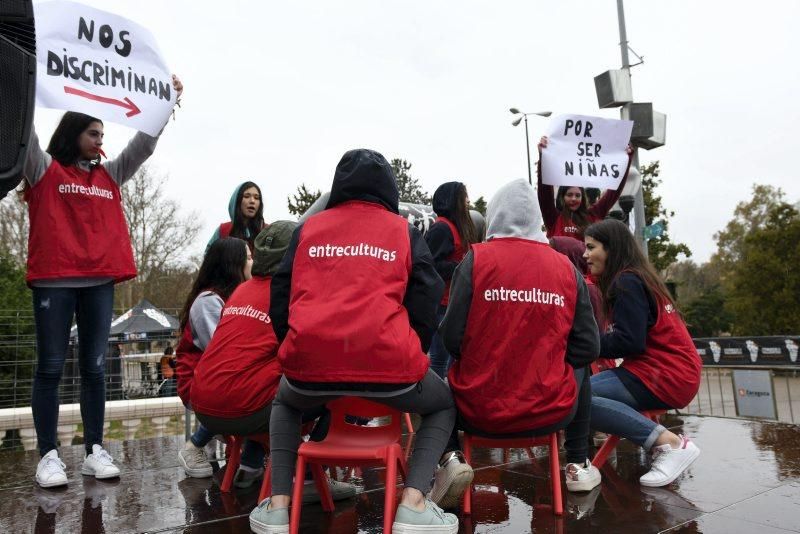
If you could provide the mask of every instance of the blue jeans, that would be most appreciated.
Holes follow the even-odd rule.
[[[448,370],[454,361],[445,347],[441,337],[437,331],[433,335],[429,349],[430,367],[441,379],[446,379]],[[437,312],[437,328],[443,319],[447,308],[440,305]]]
[[[660,402],[653,396],[648,399],[635,396],[625,386],[618,376],[614,369],[604,371],[591,377],[592,400],[591,405],[591,425],[593,429],[626,438],[648,450],[652,447],[658,436],[667,429],[639,413],[642,410],[661,408]]]
[[[78,357],[81,380],[80,407],[84,430],[84,441],[87,454],[91,453],[93,444],[102,445],[105,401],[105,361],[112,314],[114,290],[113,282],[101,285],[83,288],[52,288],[34,287],[32,292],[37,346],[37,363],[32,392],[32,410],[40,455],[44,455],[58,447],[56,442],[59,408],[58,390],[68,349],[71,324],[76,315],[79,341]]]

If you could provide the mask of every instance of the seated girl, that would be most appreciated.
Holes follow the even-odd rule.
[[[449,306],[440,330],[445,346],[456,359],[447,377],[458,409],[459,427],[471,434],[494,437],[541,436],[566,428],[566,484],[569,491],[589,491],[600,483],[600,473],[588,460],[589,409],[590,395],[587,366],[596,358],[599,350],[598,332],[584,278],[565,256],[551,249],[541,229],[542,221],[533,189],[525,180],[516,180],[502,187],[490,201],[487,212],[487,242],[473,245],[456,270],[452,282]],[[471,469],[463,461],[455,430],[437,471],[431,499],[446,507],[454,506],[472,478]]]

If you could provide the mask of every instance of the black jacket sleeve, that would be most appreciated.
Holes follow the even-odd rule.
[[[289,328],[288,321],[291,281],[294,258],[302,229],[304,224],[300,224],[294,231],[287,250],[278,268],[271,281],[270,310],[269,314],[271,319],[274,331],[278,340],[282,342],[286,336]]]
[[[444,283],[434,267],[433,259],[426,243],[421,234],[413,225],[409,224],[412,263],[412,267],[403,303],[408,313],[410,324],[420,338],[422,349],[425,353],[429,349],[432,337],[437,327],[437,312],[444,290]]]
[[[455,358],[460,358],[460,351],[466,327],[473,295],[472,276],[474,260],[473,250],[469,250],[455,270],[451,283],[448,307],[444,318],[439,328],[439,333],[448,352]]]
[[[625,358],[639,355],[645,351],[647,334],[648,330],[655,322],[657,311],[654,303],[642,280],[637,275],[630,273],[623,273],[617,277],[611,288],[611,305],[613,312],[613,331],[601,336],[601,345],[600,356],[607,358]]]
[[[566,360],[573,368],[581,368],[596,360],[600,351],[600,342],[598,328],[595,319],[588,288],[581,273],[575,268],[575,273],[577,285],[577,296],[573,324],[568,337]]]
[[[433,224],[425,235],[425,240],[432,256],[436,270],[439,275],[443,280],[448,281],[452,278],[457,263],[446,259],[455,251],[455,241],[448,225],[443,222],[438,222]]]

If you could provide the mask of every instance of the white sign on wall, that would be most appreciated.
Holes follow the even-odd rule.
[[[147,29],[122,17],[74,2],[58,0],[34,5],[37,37],[37,106],[78,111],[104,120],[129,126],[153,136],[157,135],[168,119],[176,100],[176,92],[172,86],[171,75],[152,35]]]
[[[556,186],[569,186],[592,187],[603,189],[617,189],[626,171],[629,158],[626,149],[632,132],[633,122],[628,120],[620,120],[578,115],[560,115],[552,119],[547,128],[548,145],[542,152],[541,162],[543,183]]]

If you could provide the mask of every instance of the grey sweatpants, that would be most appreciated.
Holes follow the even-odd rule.
[[[383,392],[372,395],[368,392],[361,392],[359,396],[404,412],[416,413],[422,416],[422,423],[416,433],[406,486],[417,489],[424,494],[430,489],[430,482],[440,458],[443,453],[456,419],[456,411],[450,388],[430,369],[424,378],[412,390],[394,395]],[[297,454],[301,439],[300,433],[302,413],[324,404],[342,396],[325,391],[311,393],[307,391],[299,392],[291,388],[284,377],[281,381],[277,395],[273,403],[270,421],[270,431],[273,495],[291,495]]]

